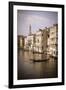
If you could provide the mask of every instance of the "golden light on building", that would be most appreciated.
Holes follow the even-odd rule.
[[[55,24],[51,27],[47,28],[47,27],[43,29],[39,29],[36,33],[32,34],[31,29],[31,24],[29,27],[29,33],[26,37],[22,35],[19,35],[18,38],[18,47],[19,47],[25,50],[30,50],[35,52],[42,53],[53,56],[57,57],[58,52],[57,47],[58,49],[58,26],[59,25]]]

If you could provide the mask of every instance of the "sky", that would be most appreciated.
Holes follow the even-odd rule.
[[[18,10],[17,13],[17,35],[22,35],[27,36],[29,33],[29,27],[31,23],[31,32],[34,33],[40,29],[44,29],[46,27],[50,27],[54,25],[52,24],[58,24],[58,13],[57,12],[43,11],[36,11],[32,10],[34,11],[30,10]]]

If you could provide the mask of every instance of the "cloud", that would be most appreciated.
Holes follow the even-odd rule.
[[[30,14],[26,19],[26,22],[34,24],[36,23],[36,24],[44,22],[47,22],[48,20],[48,18],[35,15],[31,16]]]

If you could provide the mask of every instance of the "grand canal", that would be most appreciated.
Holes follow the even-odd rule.
[[[36,53],[34,54],[30,52],[21,50],[18,50],[18,68],[17,66],[18,70],[18,80],[25,79],[32,79],[47,78],[56,78],[58,75],[57,76],[58,72],[58,63],[57,58],[49,57],[49,59],[46,59],[45,61],[45,59],[47,56],[43,54],[38,54]],[[33,60],[41,60],[41,62],[33,62]]]

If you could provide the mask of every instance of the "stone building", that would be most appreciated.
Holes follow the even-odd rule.
[[[39,53],[41,53],[56,57],[57,57],[58,53],[58,26],[59,25],[55,24],[51,27],[47,28],[47,27],[43,29],[39,29],[38,32],[37,30],[35,34],[32,34],[31,29],[31,24],[29,27],[29,32],[28,36],[25,36],[21,35],[23,36],[18,36],[18,47],[23,48],[25,50],[29,50]]]
[[[48,29],[50,29],[49,32],[49,39],[48,37],[49,43],[48,47],[49,49],[49,54],[52,56],[57,57],[58,53],[58,26],[59,25],[55,24],[53,26]]]
[[[39,29],[40,30],[36,32],[35,37],[35,49],[34,50],[38,52],[42,53],[46,52],[47,48],[46,50],[47,46],[47,31],[48,30],[44,29],[45,30]]]
[[[24,45],[25,50],[33,50],[33,49],[35,42],[35,35],[33,34],[29,35],[25,38],[25,47]]]

